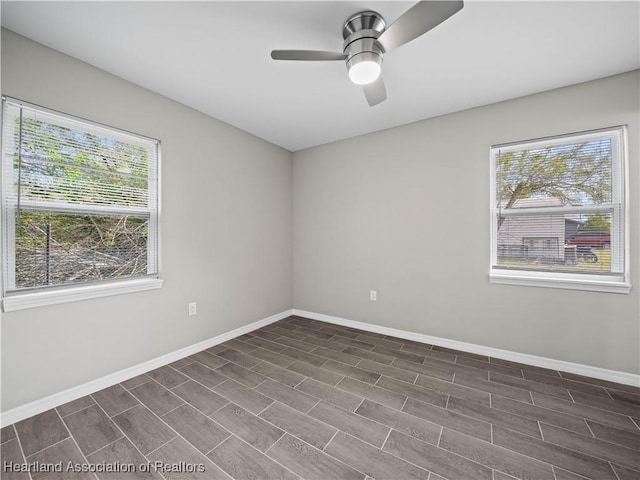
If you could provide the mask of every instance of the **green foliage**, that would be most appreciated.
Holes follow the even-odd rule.
[[[23,288],[44,285],[56,285],[65,283],[145,274],[147,267],[147,250],[148,220],[140,217],[104,215],[75,215],[71,214],[31,211],[22,211],[16,225],[16,288]]]
[[[594,214],[589,216],[585,223],[578,228],[579,231],[594,231],[609,232],[611,228],[611,223],[607,214]]]
[[[17,146],[14,156],[14,176],[20,175],[21,196],[25,198],[86,204],[143,206],[147,204],[147,182],[148,156],[145,148],[30,118],[23,118],[20,173]],[[18,145],[19,128],[15,126],[15,145]]]

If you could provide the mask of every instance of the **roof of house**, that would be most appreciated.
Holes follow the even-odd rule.
[[[516,209],[520,209],[542,207],[559,207],[567,205],[561,198],[555,197],[532,197],[530,198],[518,199],[511,208]],[[565,221],[568,222],[578,224],[582,224],[585,222],[580,217],[580,215],[575,214],[565,215]],[[502,200],[502,207],[506,207],[508,200]]]
[[[518,199],[511,208],[526,208],[545,207],[549,207],[562,206],[566,205],[563,200],[557,197],[532,197],[528,198]],[[508,199],[503,199],[501,202],[502,207],[506,207],[508,203]]]

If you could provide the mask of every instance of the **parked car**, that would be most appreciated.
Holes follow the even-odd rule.
[[[597,255],[592,251],[591,247],[583,246],[577,246],[577,257],[585,262],[596,263],[598,259]]]
[[[566,237],[566,244],[571,245],[598,248],[610,248],[610,232],[604,231],[583,231],[570,236]]]

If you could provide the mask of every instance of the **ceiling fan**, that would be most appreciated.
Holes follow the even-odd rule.
[[[421,1],[408,10],[387,28],[384,18],[376,11],[366,11],[360,12],[347,19],[343,27],[343,53],[337,52],[306,50],[273,50],[270,57],[275,60],[310,61],[331,61],[342,60],[346,62],[349,77],[353,83],[363,86],[366,99],[370,106],[374,106],[386,100],[386,89],[381,74],[382,59],[384,54],[417,38],[443,22],[463,8],[463,1]]]

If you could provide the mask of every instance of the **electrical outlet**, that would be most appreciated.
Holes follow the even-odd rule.
[[[193,316],[197,314],[197,306],[196,302],[193,302],[188,304],[188,314],[189,316]]]
[[[377,291],[375,290],[371,290],[370,293],[370,300],[373,301],[377,301]]]

